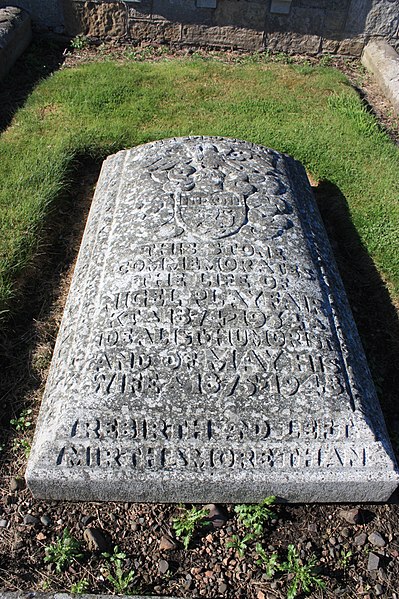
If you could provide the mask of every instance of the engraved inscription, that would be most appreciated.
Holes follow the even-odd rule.
[[[57,458],[57,464],[70,468],[87,466],[93,468],[119,468],[139,470],[172,468],[177,470],[248,469],[268,470],[273,469],[287,470],[328,468],[332,469],[368,467],[368,448],[364,446],[337,446],[328,444],[288,449],[272,444],[264,448],[240,448],[230,444],[226,446],[217,445],[210,448],[184,446],[161,447],[145,444],[132,448],[114,445],[110,449],[95,443],[90,445],[70,445],[62,448]]]
[[[27,474],[32,490],[41,497],[96,500],[218,502],[251,502],[272,494],[289,501],[380,501],[389,496],[398,479],[369,372],[319,216],[303,168],[291,158],[262,147],[240,141],[218,138],[194,137],[153,142],[109,157],[103,168],[84,237],[54,356]],[[373,496],[367,497],[365,481],[373,483]]]

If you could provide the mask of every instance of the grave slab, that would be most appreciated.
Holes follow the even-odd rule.
[[[387,500],[398,484],[398,471],[370,374],[332,253],[303,167],[290,157],[244,141],[207,137],[191,137],[154,142],[110,156],[103,165],[83,239],[55,350],[26,474],[28,485],[36,497],[50,499],[155,502],[231,503],[254,502],[273,494],[282,502],[351,502]]]

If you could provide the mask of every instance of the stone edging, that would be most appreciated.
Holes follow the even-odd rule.
[[[11,7],[0,8],[0,80],[4,77],[22,53],[30,43],[32,38],[31,19],[27,12],[19,8]]]
[[[395,50],[384,40],[373,40],[368,43],[363,52],[361,60],[363,65],[372,72],[382,90],[392,103],[399,115],[399,56]]]

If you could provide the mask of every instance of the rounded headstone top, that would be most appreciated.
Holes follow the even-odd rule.
[[[139,235],[145,237],[149,228],[160,238],[166,239],[184,234],[211,239],[221,239],[239,233],[243,236],[254,234],[254,226],[268,225],[267,231],[270,237],[279,235],[292,224],[288,216],[291,211],[287,184],[284,180],[284,162],[289,158],[276,151],[240,140],[216,137],[184,137],[153,142],[127,151],[124,173],[124,178],[133,182],[140,182],[140,190],[133,203],[142,220]],[[151,218],[145,218],[151,212]]]

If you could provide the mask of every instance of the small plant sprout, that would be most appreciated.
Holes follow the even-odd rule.
[[[227,548],[231,548],[235,550],[239,556],[239,557],[243,557],[248,546],[248,542],[253,541],[254,537],[252,534],[248,534],[241,538],[237,535],[233,535],[230,539],[226,544]]]
[[[258,536],[262,535],[265,523],[270,518],[274,517],[274,512],[268,507],[275,502],[275,496],[271,496],[266,498],[258,504],[242,504],[235,506],[235,511],[237,514],[240,521],[244,527],[250,530],[253,535]]]
[[[268,556],[265,551],[262,547],[260,543],[256,543],[256,550],[259,556],[259,558],[256,563],[264,568],[266,576],[269,578],[273,578],[273,577],[278,570],[280,570],[280,566],[278,562],[278,554],[275,552]]]
[[[30,442],[26,439],[22,438],[23,439],[15,439],[13,440],[12,449],[15,451],[23,450],[25,457],[29,457],[31,446]]]
[[[80,549],[80,542],[72,536],[67,528],[65,528],[62,537],[57,540],[54,544],[46,547],[44,561],[55,564],[56,570],[58,573],[65,569],[67,566],[75,560],[83,556]]]
[[[310,560],[304,565],[294,544],[288,545],[287,561],[283,563],[278,568],[292,577],[287,593],[287,599],[295,599],[299,592],[305,593],[309,593],[313,587],[317,587],[321,589],[325,589],[325,584],[316,572],[316,557],[312,556]]]
[[[84,578],[72,584],[70,590],[71,594],[83,594],[87,592],[89,588],[89,583],[87,579]]]
[[[31,413],[32,415],[32,409],[28,408],[23,410],[18,418],[14,418],[10,420],[10,423],[17,432],[24,432],[32,426]]]
[[[114,572],[107,571],[106,576],[107,580],[113,585],[114,592],[118,594],[125,594],[129,589],[132,583],[135,573],[133,569],[125,572],[123,568],[124,562],[127,558],[126,554],[120,550],[118,546],[115,546],[112,554],[107,552],[102,554],[109,562]]]
[[[81,50],[88,46],[88,41],[87,37],[81,34],[80,34],[71,40],[70,44],[72,48],[76,50]]]
[[[31,428],[32,424],[31,414],[33,409],[25,408],[18,417],[10,420],[11,425],[17,433],[25,433]],[[17,438],[13,440],[12,448],[14,452],[15,451],[23,450],[26,457],[28,457],[30,452],[30,443],[27,439],[23,438]]]
[[[346,551],[342,549],[340,554],[339,563],[343,570],[345,571],[347,570],[353,554],[354,553],[350,550]]]
[[[194,506],[190,509],[183,508],[182,514],[173,520],[172,524],[177,538],[181,540],[185,549],[187,549],[194,533],[195,528],[201,524],[201,526],[208,526],[209,521],[204,520],[209,514],[208,510],[204,508],[201,509]]]

